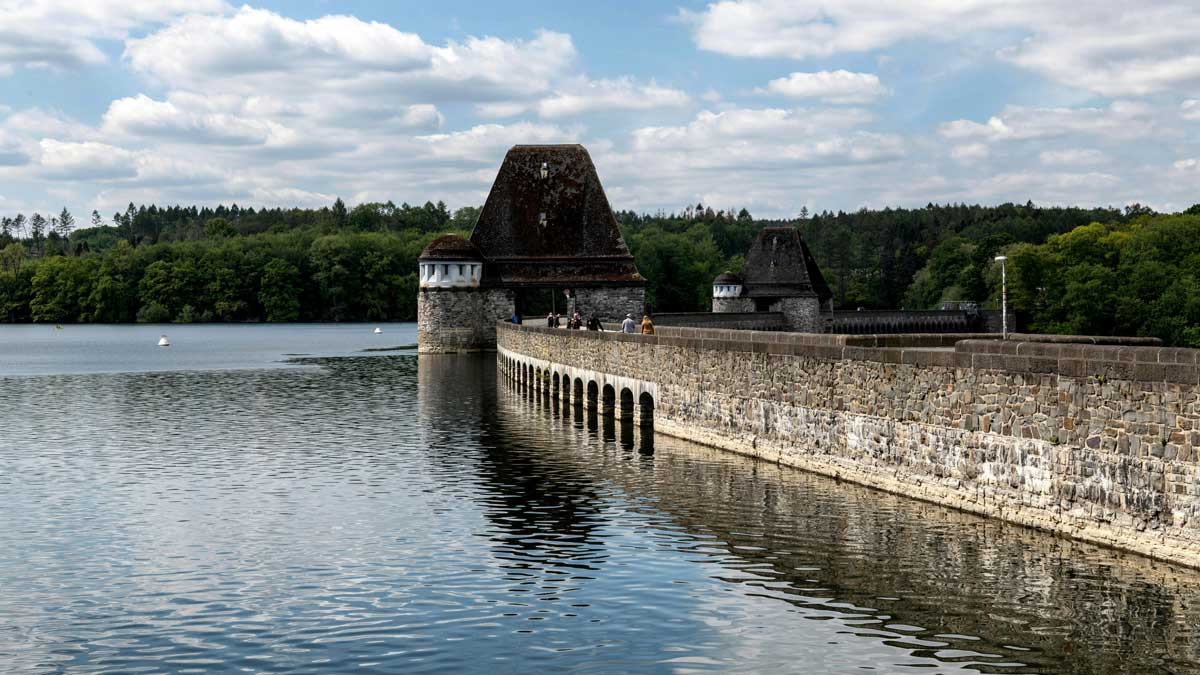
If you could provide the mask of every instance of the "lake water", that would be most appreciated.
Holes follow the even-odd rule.
[[[0,673],[590,673],[795,672],[1180,673],[1200,670],[1200,574],[688,444],[553,404],[498,380],[492,356],[417,356],[411,351],[362,351],[415,343],[413,325],[304,326],[171,326],[162,327],[30,326],[0,328]],[[153,347],[160,333],[170,335],[171,348]]]

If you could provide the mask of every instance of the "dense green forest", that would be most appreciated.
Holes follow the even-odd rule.
[[[1160,336],[1173,344],[1200,346],[1200,205],[1182,214],[1161,215],[1137,204],[1121,209],[1045,208],[1030,204],[993,206],[929,205],[923,208],[807,213],[788,221],[755,220],[748,211],[716,211],[699,203],[671,214],[615,213],[647,286],[647,300],[662,312],[707,310],[713,277],[725,269],[739,270],[755,233],[766,224],[798,226],[824,271],[839,307],[927,309],[948,301],[974,301],[985,307],[998,306],[1000,280],[995,255],[1009,255],[1010,303],[1031,331]],[[479,209],[467,206],[451,213],[441,202],[418,206],[371,203],[348,208],[340,201],[319,209],[261,209],[131,206],[107,219],[93,212],[90,227],[77,227],[71,214],[0,217],[0,319],[11,322],[317,321],[410,320],[415,317],[416,257],[427,242],[444,231],[469,232]]]

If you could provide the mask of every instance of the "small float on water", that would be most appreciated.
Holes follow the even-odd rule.
[[[170,342],[165,334],[161,335],[158,341],[157,346],[162,347],[170,347]]]
[[[382,334],[383,330],[379,327],[375,327],[372,333],[377,335]]]

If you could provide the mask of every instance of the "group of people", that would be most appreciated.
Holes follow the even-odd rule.
[[[631,314],[627,314],[621,325],[621,333],[640,333],[646,335],[653,335],[655,332],[653,323],[649,315],[643,315],[640,325],[633,319]]]
[[[576,330],[605,331],[604,327],[598,317],[593,313],[589,313],[585,322],[580,313],[576,310],[567,321],[566,328]],[[639,333],[652,336],[655,332],[653,323],[649,315],[644,315],[640,324],[632,318],[632,314],[627,314],[621,324],[620,333]],[[549,313],[546,318],[546,326],[552,328],[562,328],[562,314]],[[522,324],[522,318],[519,313],[514,312],[511,319],[513,324]]]

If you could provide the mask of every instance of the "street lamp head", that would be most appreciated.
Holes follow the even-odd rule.
[[[999,262],[1003,262],[1007,260],[1007,256],[995,256],[994,260]]]

